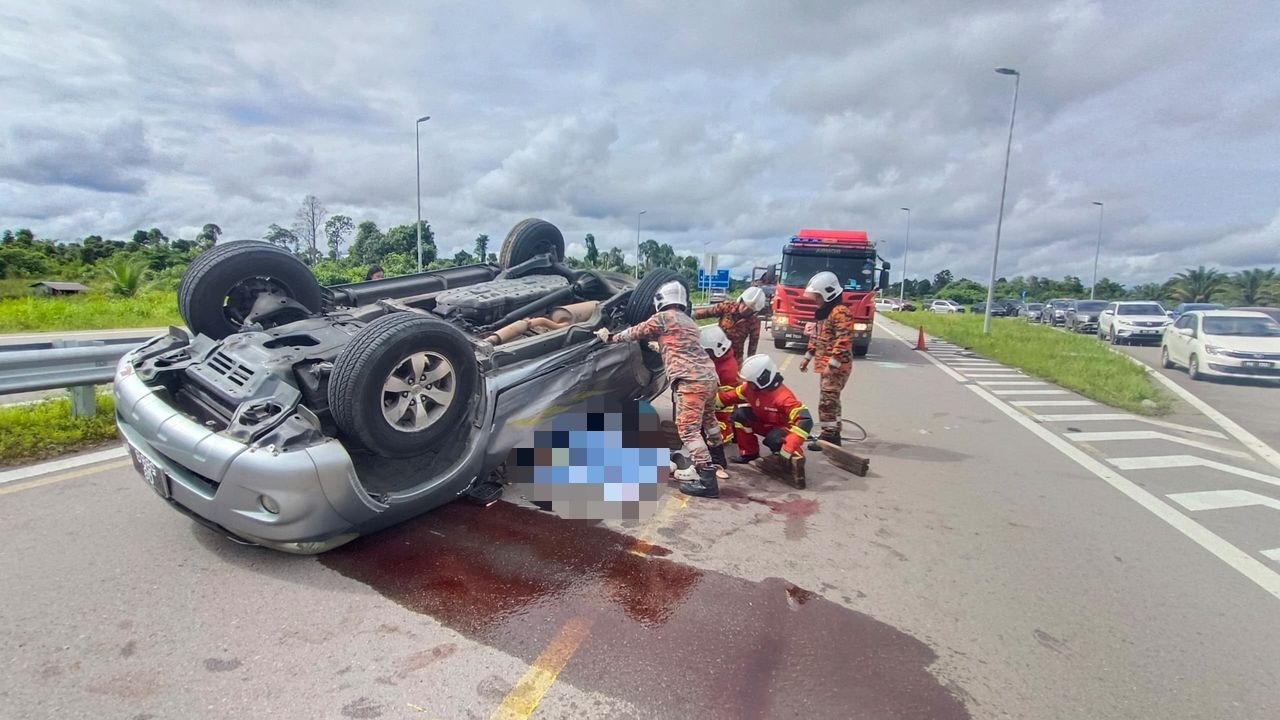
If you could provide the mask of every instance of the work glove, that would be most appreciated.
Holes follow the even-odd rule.
[[[647,345],[648,349],[652,352],[657,353],[661,353],[661,347],[659,343],[655,341],[650,341]]]
[[[841,367],[841,363],[837,358],[831,357],[828,362],[828,367],[834,369]]]
[[[596,337],[603,342],[608,342],[610,338],[610,331],[606,328],[599,328],[595,333]]]
[[[802,373],[807,371],[811,360],[813,356],[812,353],[806,353],[799,365],[799,369]]]

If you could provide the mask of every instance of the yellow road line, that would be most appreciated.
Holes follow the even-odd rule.
[[[126,459],[87,467],[64,473],[13,484],[8,486],[0,487],[0,495],[3,495],[42,486],[97,473],[102,471],[120,468],[130,465],[131,461]]]
[[[665,524],[667,520],[679,510],[684,508],[689,503],[689,497],[682,494],[671,494],[664,498],[663,506],[648,520],[627,551],[634,555],[647,556],[653,545],[652,540],[653,534]]]
[[[795,356],[794,354],[788,354],[786,358],[782,362],[779,366],[779,372],[784,371],[789,365]]]
[[[532,714],[563,668],[590,631],[592,621],[581,617],[575,617],[567,622],[532,664],[529,669],[491,716],[492,720],[525,720]]]

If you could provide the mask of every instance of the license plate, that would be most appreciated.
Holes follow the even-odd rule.
[[[169,479],[166,473],[154,462],[135,448],[129,447],[135,467],[147,483],[157,494],[166,499],[170,497]]]
[[[1245,361],[1241,363],[1243,367],[1254,368],[1270,368],[1274,367],[1274,363],[1269,361]]]

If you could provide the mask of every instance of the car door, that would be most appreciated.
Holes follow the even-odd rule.
[[[1186,365],[1189,357],[1188,347],[1190,339],[1184,331],[1192,327],[1193,316],[1181,315],[1169,331],[1166,341],[1170,357],[1175,362]]]
[[[1118,303],[1110,303],[1102,312],[1099,316],[1098,325],[1100,334],[1106,335],[1114,331],[1114,325],[1118,308]]]

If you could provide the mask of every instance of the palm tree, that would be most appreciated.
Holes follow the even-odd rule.
[[[1237,273],[1230,279],[1235,292],[1235,296],[1241,305],[1254,306],[1274,300],[1273,292],[1276,288],[1278,277],[1275,269],[1267,269],[1255,268]]]
[[[1188,268],[1183,272],[1178,273],[1171,279],[1170,286],[1174,297],[1182,302],[1210,302],[1214,296],[1223,291],[1228,281],[1228,277],[1214,268],[1206,269],[1203,265],[1195,269]]]
[[[1127,294],[1127,297],[1134,300],[1146,300],[1163,301],[1167,299],[1168,291],[1165,285],[1158,283],[1147,283],[1134,286]]]
[[[106,276],[111,282],[111,292],[116,295],[124,297],[131,297],[144,287],[145,274],[147,270],[146,263],[120,258],[115,260],[106,267]]]

